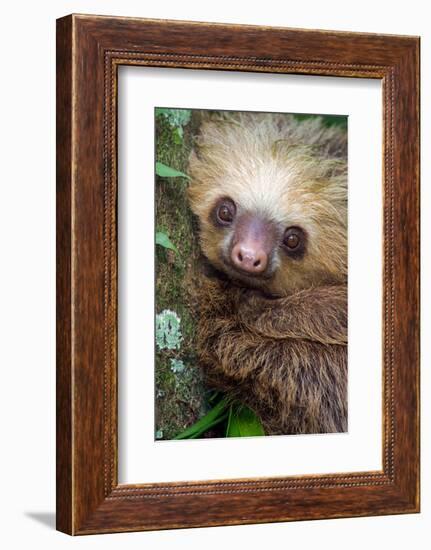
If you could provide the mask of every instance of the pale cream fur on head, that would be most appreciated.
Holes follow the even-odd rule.
[[[218,199],[229,196],[236,204],[239,212],[253,212],[281,227],[299,226],[307,233],[307,252],[300,261],[287,257],[281,248],[274,251],[274,261],[277,267],[273,277],[265,286],[267,291],[280,295],[287,295],[299,289],[330,283],[341,283],[347,280],[347,145],[346,132],[336,127],[326,128],[319,117],[299,121],[290,115],[255,113],[226,113],[210,117],[202,123],[195,149],[191,154],[189,172],[192,178],[189,193],[192,210],[200,219],[202,251],[215,266],[222,269],[219,259],[221,249],[226,245],[220,232],[211,222],[210,213]]]

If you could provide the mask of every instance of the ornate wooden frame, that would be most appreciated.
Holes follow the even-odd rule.
[[[414,37],[123,18],[73,15],[57,20],[57,525],[58,529],[70,534],[78,534],[327,518],[419,512],[419,38]],[[117,347],[116,231],[117,67],[123,64],[203,69],[379,78],[383,82],[384,120],[384,188],[383,419],[383,470],[337,474],[198,482],[119,485],[117,478]]]

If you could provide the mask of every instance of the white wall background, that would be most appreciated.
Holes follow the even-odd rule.
[[[255,24],[422,35],[422,189],[423,295],[422,318],[423,334],[429,334],[431,327],[431,261],[429,253],[431,246],[431,206],[430,167],[426,153],[431,149],[430,99],[431,95],[431,33],[426,1],[412,0],[408,3],[394,0],[351,2],[332,0],[303,0],[297,3],[269,1],[254,4],[248,1],[159,0],[145,3],[134,0],[61,0],[39,3],[16,0],[3,5],[1,32],[2,69],[0,119],[2,163],[0,209],[1,277],[0,292],[1,365],[3,378],[0,385],[1,461],[0,505],[1,541],[4,548],[27,548],[60,549],[72,546],[82,548],[185,548],[189,549],[246,546],[250,549],[268,547],[354,549],[385,546],[394,550],[409,547],[417,549],[428,548],[431,517],[430,380],[431,340],[423,337],[422,358],[422,379],[423,395],[422,420],[423,432],[422,515],[306,522],[71,538],[54,531],[55,371],[55,293],[55,18],[73,12]]]

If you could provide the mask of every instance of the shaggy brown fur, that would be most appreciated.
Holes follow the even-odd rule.
[[[213,269],[212,276],[200,276],[195,284],[199,317],[197,345],[201,363],[210,384],[227,392],[245,403],[257,412],[263,420],[267,433],[278,434],[340,432],[347,430],[347,231],[346,140],[344,131],[324,128],[319,118],[299,124],[293,117],[244,113],[204,122],[190,161],[191,184],[190,191],[191,207],[200,220],[202,250]],[[229,260],[235,240],[235,218],[229,226],[214,223],[214,206],[224,196],[236,204],[235,217],[258,216],[268,227],[272,244],[265,273],[258,276],[236,270]],[[285,227],[300,227],[304,234],[304,254],[296,257],[285,253],[282,243]]]

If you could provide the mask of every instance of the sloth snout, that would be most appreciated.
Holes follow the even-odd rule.
[[[268,257],[265,251],[257,243],[249,242],[239,242],[232,248],[231,255],[231,259],[234,266],[240,270],[252,274],[259,274],[265,271],[268,264]]]

